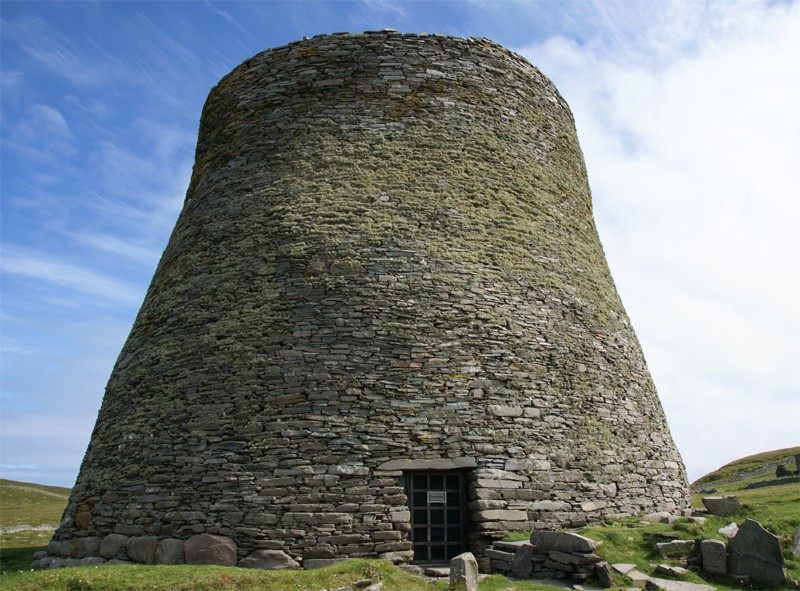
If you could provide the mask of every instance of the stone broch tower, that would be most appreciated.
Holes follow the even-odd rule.
[[[587,176],[570,109],[549,80],[524,59],[487,40],[380,32],[319,36],[260,53],[230,72],[211,92],[202,114],[193,175],[179,219],[109,381],[92,438],[51,554],[172,562],[187,558],[181,546],[205,533],[220,537],[240,560],[259,550],[281,551],[309,567],[344,557],[385,557],[397,561],[439,562],[468,549],[478,554],[509,530],[573,527],[603,517],[686,507],[686,476],[641,350],[613,284],[595,228]]]

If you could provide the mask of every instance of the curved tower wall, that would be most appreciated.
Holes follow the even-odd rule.
[[[255,549],[280,549],[300,560],[366,555],[410,560],[415,537],[409,485],[415,474],[439,472],[464,478],[466,545],[476,553],[509,530],[574,526],[608,515],[682,509],[686,504],[686,476],[640,348],[612,281],[594,224],[586,172],[570,110],[550,81],[524,59],[487,40],[383,32],[319,36],[261,53],[236,68],[212,90],[203,111],[193,174],[183,209],[129,337],[113,371],[81,471],[56,540],[73,555],[79,539],[111,535],[184,540],[200,532],[230,537],[243,557]]]

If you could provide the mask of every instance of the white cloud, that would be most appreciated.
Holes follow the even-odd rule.
[[[361,0],[362,10],[372,14],[373,18],[377,15],[381,15],[404,18],[407,17],[407,13],[400,2],[389,0]]]
[[[55,260],[8,244],[3,244],[0,262],[0,271],[7,274],[57,285],[107,302],[130,306],[137,306],[141,300],[141,288],[93,270]]]
[[[161,253],[160,249],[153,248],[140,245],[128,240],[122,239],[115,236],[104,234],[94,234],[86,232],[84,233],[71,233],[70,237],[81,243],[98,250],[120,257],[124,258],[151,269],[155,268]]]
[[[97,55],[101,59],[95,64],[89,63],[80,49],[56,28],[51,26],[40,18],[27,18],[4,21],[4,33],[11,38],[20,41],[25,52],[49,70],[79,86],[94,86],[121,71],[120,64],[108,56]]]
[[[41,104],[35,104],[30,108],[33,115],[33,120],[39,129],[46,133],[69,139],[72,135],[65,119],[59,111],[47,105]]]
[[[76,153],[76,149],[73,135],[65,118],[60,111],[46,104],[36,103],[26,109],[24,116],[17,120],[6,124],[7,130],[3,137],[3,145],[10,148],[29,159],[33,159],[62,168],[66,166],[63,162],[67,157]]]
[[[800,4],[772,5],[753,3],[663,3],[663,14],[637,33],[644,45],[631,54],[606,50],[607,45],[591,41],[583,45],[557,38],[521,51],[553,79],[575,112],[579,136],[586,156],[599,230],[620,292],[641,339],[677,441],[693,478],[741,455],[797,444],[796,416],[800,416],[800,376],[795,366],[800,356],[800,317],[794,300],[800,288],[800,277],[795,271],[800,235],[794,227],[800,212],[795,188],[800,184],[800,110]],[[635,48],[625,37],[630,27],[621,27],[615,48]],[[702,433],[714,434],[712,445]]]

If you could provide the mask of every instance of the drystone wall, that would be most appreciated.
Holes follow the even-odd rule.
[[[610,276],[594,223],[586,172],[569,108],[550,81],[525,60],[488,40],[380,32],[319,36],[260,53],[235,69],[212,90],[203,111],[193,174],[182,212],[127,341],[114,368],[79,477],[53,546],[61,556],[96,555],[87,546],[106,544],[104,558],[127,558],[131,538],[155,551],[206,533],[232,540],[240,559],[258,550],[280,550],[304,564],[347,556],[381,556],[400,561],[412,559],[413,535],[404,478],[408,470],[452,470],[465,472],[470,549],[477,553],[509,530],[577,526],[604,516],[685,508],[687,480],[641,351]]]

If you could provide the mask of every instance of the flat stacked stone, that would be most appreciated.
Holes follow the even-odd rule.
[[[598,564],[603,561],[594,551],[601,543],[574,533],[559,531],[533,531],[529,542],[497,542],[484,554],[491,559],[490,565],[491,571],[505,574],[509,572],[518,578],[524,579],[533,578],[567,578],[581,582],[596,578]]]
[[[263,550],[283,552],[298,564],[317,565],[347,557],[382,557],[401,562],[412,560],[411,518],[402,478],[414,461],[466,472],[470,547],[478,556],[510,530],[576,527],[601,516],[680,511],[687,503],[686,476],[641,351],[610,275],[594,224],[589,187],[571,112],[550,81],[527,61],[487,40],[381,32],[321,35],[260,53],[233,70],[211,91],[203,111],[193,174],[184,206],[129,337],[112,372],[87,453],[55,541],[56,556],[145,561],[178,560],[177,544],[200,534],[228,539],[235,551],[214,558],[234,563]]]

